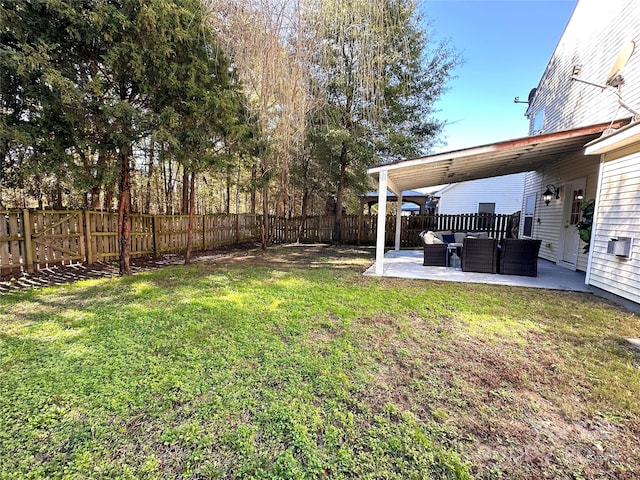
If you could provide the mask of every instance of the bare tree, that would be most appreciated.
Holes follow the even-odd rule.
[[[413,0],[310,0],[316,13],[318,42],[323,44],[323,54],[314,72],[314,79],[327,94],[326,106],[317,122],[316,155],[324,158],[327,165],[333,168],[336,198],[335,221],[335,240],[341,241],[342,207],[345,193],[348,187],[363,189],[367,184],[366,167],[375,164],[423,154],[440,132],[443,124],[433,117],[433,104],[442,92],[444,83],[458,60],[445,44],[432,45],[417,9],[417,2]]]
[[[268,245],[268,217],[271,211],[284,215],[287,210],[290,166],[303,147],[306,129],[307,114],[312,98],[309,93],[309,49],[304,48],[309,36],[304,27],[305,22],[302,0],[209,0],[210,18],[218,32],[218,36],[238,73],[244,86],[249,103],[248,107],[257,119],[261,138],[257,154],[256,186],[261,189],[263,218],[262,233],[263,248]],[[275,183],[277,194],[275,200],[270,200],[270,193]]]

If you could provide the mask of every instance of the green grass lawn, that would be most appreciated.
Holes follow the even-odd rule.
[[[162,269],[125,278],[96,280],[0,296],[0,479],[47,478],[250,478],[261,479],[314,478],[455,479],[478,478],[638,478],[640,474],[640,360],[623,339],[640,336],[639,318],[592,295],[539,290],[363,277],[362,272],[372,262],[371,250],[309,246],[237,253],[227,258]]]

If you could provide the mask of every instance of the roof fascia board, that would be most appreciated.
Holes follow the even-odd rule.
[[[480,155],[497,151],[529,145],[536,145],[549,141],[564,139],[569,139],[604,131],[608,128],[618,128],[629,123],[631,119],[627,118],[618,121],[613,124],[609,123],[605,123],[582,127],[570,130],[519,138],[471,148],[441,153],[430,156],[407,160],[391,164],[383,165],[372,167],[367,170],[368,174],[376,174],[382,171],[389,171],[426,165],[439,162],[445,160],[454,160],[470,156]]]
[[[465,150],[461,150],[437,154],[431,156],[408,160],[392,164],[378,166],[369,168],[367,173],[371,174],[378,173],[384,170],[390,171],[402,168],[410,168],[410,167],[426,165],[444,160],[454,160],[458,158],[462,158],[468,156],[477,155],[490,152],[495,150],[494,144],[489,146],[477,147]]]
[[[618,131],[604,137],[601,137],[589,143],[585,147],[585,154],[590,155],[598,155],[622,148],[633,143],[640,142],[640,123],[636,123]]]

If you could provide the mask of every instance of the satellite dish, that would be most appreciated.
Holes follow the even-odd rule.
[[[624,83],[624,80],[620,74],[621,71],[627,63],[634,51],[635,47],[635,43],[632,39],[623,46],[614,63],[605,84],[614,87],[618,87]]]
[[[537,91],[537,88],[532,88],[530,92],[529,91],[528,100],[527,102],[530,106],[532,103],[534,98]]]

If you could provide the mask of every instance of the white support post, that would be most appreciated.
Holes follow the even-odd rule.
[[[402,205],[403,201],[402,192],[398,192],[397,197],[396,222],[395,237],[395,251],[399,251],[400,249],[401,236],[402,214]]]
[[[388,174],[386,170],[382,170],[379,174],[378,197],[377,233],[376,240],[376,251],[375,274],[381,276],[383,273],[383,266],[385,242],[386,218],[387,186]]]

